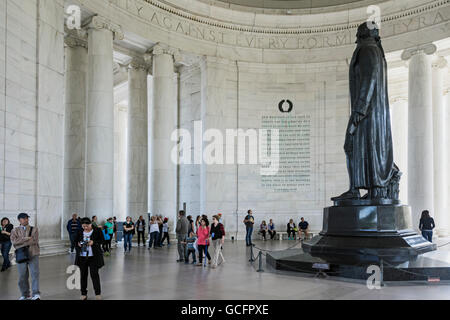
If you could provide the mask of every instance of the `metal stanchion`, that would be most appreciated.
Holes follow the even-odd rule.
[[[383,287],[384,287],[384,268],[383,259],[380,259],[380,286]]]
[[[262,251],[259,251],[258,257],[259,261],[259,266],[257,272],[264,272],[264,269],[262,267]]]
[[[250,248],[250,254],[251,256],[249,262],[254,262],[255,260],[254,256],[253,255],[253,245],[251,245]]]

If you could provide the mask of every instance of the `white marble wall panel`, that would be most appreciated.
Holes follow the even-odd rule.
[[[225,129],[235,129],[238,127],[237,106],[237,66],[235,62],[229,60],[206,57],[201,63],[201,114],[203,133],[209,129],[217,129],[225,136]],[[237,164],[208,164],[203,160],[200,171],[200,213],[210,216],[214,214],[221,213],[225,216],[238,212],[237,203]],[[203,141],[203,150],[210,143]],[[223,142],[223,150],[225,150],[225,139]]]
[[[128,157],[127,166],[127,214],[135,219],[141,215],[145,215],[148,210],[148,109],[147,86],[147,78],[148,72],[146,66],[135,66],[131,64],[129,72],[129,95],[128,118],[127,143],[127,153]]]
[[[36,22],[36,0],[27,2],[16,0],[4,0],[0,5],[0,215],[9,217],[16,224],[17,211],[26,211],[33,215],[35,223],[36,203],[36,80],[36,41],[37,37]]]
[[[113,215],[113,192],[114,170],[113,162],[114,158],[114,108],[113,85],[113,32],[108,29],[98,29],[94,27],[89,29],[88,40],[88,85],[86,155],[86,188],[85,192],[86,210],[86,215],[90,216],[97,215],[100,224]]]
[[[64,25],[64,7],[62,1],[53,1],[45,0],[38,3],[39,17],[38,29],[39,35],[37,57],[38,61],[37,76],[39,83],[37,95],[37,200],[37,223],[40,228],[41,240],[43,247],[48,242],[61,240],[63,203],[64,143],[64,115],[65,111],[64,96],[64,38],[62,26]],[[51,11],[52,19],[48,19],[48,15]]]
[[[67,46],[65,59],[66,63],[65,92],[65,105],[66,103],[65,116],[64,181],[64,211],[63,220],[68,221],[73,213],[77,213],[81,217],[85,217],[85,203],[84,199],[85,183],[85,160],[86,138],[86,108],[87,76],[87,48],[80,46]]]
[[[180,103],[179,110],[180,114],[179,119],[181,128],[189,131],[191,136],[194,137],[194,121],[201,121],[201,71],[198,65],[180,68]],[[178,183],[179,191],[179,206],[181,209],[186,202],[187,215],[191,215],[195,217],[200,214],[200,164],[193,164],[194,158],[194,148],[191,142],[191,164],[180,164],[179,169],[179,179]]]

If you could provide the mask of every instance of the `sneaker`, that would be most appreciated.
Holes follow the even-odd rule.
[[[40,295],[38,294],[37,294],[33,295],[34,296],[30,299],[33,300],[41,300]]]
[[[195,265],[195,264],[198,262],[194,261],[191,263]]]
[[[80,299],[80,300],[85,301],[87,300],[87,296],[83,295],[82,295]]]
[[[203,264],[199,262],[199,263],[196,264],[196,266],[202,266]]]
[[[30,297],[21,296],[19,299],[20,301],[29,300],[30,300]]]
[[[177,260],[175,261],[177,262],[184,262],[184,259],[179,259]]]
[[[95,299],[98,300],[102,300],[102,296],[100,295],[96,295]]]

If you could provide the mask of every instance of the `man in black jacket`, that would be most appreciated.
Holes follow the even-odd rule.
[[[79,231],[76,238],[76,255],[75,264],[80,268],[81,280],[81,300],[87,300],[87,283],[88,273],[90,272],[96,297],[97,300],[101,300],[101,286],[98,270],[104,266],[103,252],[100,245],[104,242],[103,235],[100,229],[92,226],[91,220],[88,218],[84,218],[81,220],[82,230]]]

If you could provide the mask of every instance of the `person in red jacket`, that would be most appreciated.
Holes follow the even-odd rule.
[[[208,263],[211,264],[211,258],[209,253],[208,250],[210,234],[209,222],[207,218],[208,217],[202,217],[199,228],[198,227],[197,234],[198,240],[197,240],[199,256],[199,262],[196,266],[202,266],[203,258],[203,252],[208,260]]]

